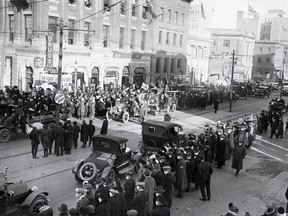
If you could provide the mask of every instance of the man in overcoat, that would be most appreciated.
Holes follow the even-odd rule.
[[[105,118],[104,116],[103,121],[100,132],[101,135],[107,135],[108,129],[108,121],[106,117]]]
[[[178,193],[177,196],[178,198],[182,198],[184,197],[183,192],[183,190],[187,188],[188,184],[187,183],[186,166],[186,162],[183,156],[183,153],[181,152],[179,152],[177,156],[178,160],[176,171],[176,180]]]
[[[81,133],[80,139],[82,143],[83,143],[82,148],[86,148],[86,144],[88,140],[89,135],[88,132],[88,125],[87,125],[85,120],[83,120],[82,123],[81,129],[80,133]]]
[[[136,184],[134,178],[133,180],[133,175],[132,171],[129,171],[125,174],[126,178],[126,179],[124,183],[124,197],[126,201],[127,209],[128,210],[132,209],[131,203],[134,197],[134,193]]]
[[[67,121],[67,122],[65,134],[64,144],[64,148],[66,152],[66,154],[71,154],[71,149],[73,145],[73,136],[74,130],[70,120]]]
[[[151,216],[170,216],[170,210],[166,207],[164,205],[165,201],[161,196],[156,198],[156,205],[155,210],[154,208],[151,212]]]
[[[60,121],[56,129],[55,130],[55,152],[57,156],[59,156],[59,152],[60,153],[62,157],[63,155],[64,140],[65,136],[65,130],[66,129],[62,128],[62,124]],[[60,152],[59,151],[60,148]]]
[[[39,143],[40,145],[40,133],[38,129],[36,128],[38,127],[33,127],[32,131],[30,132],[29,137],[31,141],[32,153],[32,158],[37,159],[38,159],[37,155],[38,147]]]
[[[147,213],[150,214],[151,210],[152,211],[154,203],[154,192],[156,188],[156,183],[153,177],[151,177],[151,172],[147,169],[144,173],[145,178],[144,181],[145,185],[145,189],[148,193],[149,194],[148,203]]]
[[[116,187],[112,187],[109,191],[110,200],[111,206],[111,215],[114,216],[126,216],[127,209],[125,200],[122,194],[120,194]]]
[[[174,174],[171,173],[171,167],[169,166],[164,166],[163,168],[164,172],[163,185],[164,192],[163,194],[165,197],[167,201],[167,207],[170,208],[171,208],[172,204],[172,197],[173,189],[173,185],[175,182],[175,178]]]
[[[97,200],[99,204],[96,206],[95,211],[96,215],[99,216],[111,216],[111,204],[108,196],[104,193],[99,193],[98,195],[97,193],[98,200]]]
[[[43,158],[44,157],[48,157],[48,149],[50,142],[50,132],[47,125],[45,123],[43,126],[43,129],[41,130],[40,137],[44,152]]]
[[[92,138],[96,130],[94,124],[93,126],[93,122],[90,118],[89,123],[87,128],[88,130],[89,143],[89,147],[90,147],[92,142]]]
[[[201,161],[198,166],[198,171],[199,185],[202,196],[202,201],[210,200],[211,198],[210,181],[213,170],[210,163],[209,163],[204,160],[205,156],[204,155],[200,155],[199,158]],[[206,189],[207,195],[206,197],[205,189]]]
[[[239,176],[238,175],[243,166],[243,160],[246,156],[246,148],[242,142],[237,142],[235,145],[235,147],[232,154],[233,159],[232,162],[232,168],[237,170],[236,171],[235,176]]]
[[[73,145],[75,150],[78,146],[78,141],[80,130],[80,128],[78,124],[77,125],[77,121],[74,121],[73,124],[74,133],[73,134]]]
[[[145,185],[145,183],[143,182],[138,182],[136,185],[136,189],[137,191],[135,196],[133,200],[132,201],[131,206],[132,204],[132,209],[136,210],[138,212],[138,216],[145,216],[147,207],[149,194],[148,193],[145,189],[144,191]]]

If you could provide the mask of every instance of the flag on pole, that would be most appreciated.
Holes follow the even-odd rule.
[[[147,8],[148,6],[148,11],[151,15],[154,20],[155,18],[156,20],[157,16],[154,11],[154,10],[149,1],[150,0],[146,0]]]
[[[248,6],[248,15],[256,17],[259,17],[259,15],[255,9],[249,5]]]
[[[206,19],[205,14],[203,3],[201,0],[201,17],[205,20]]]

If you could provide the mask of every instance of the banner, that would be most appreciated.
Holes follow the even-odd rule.
[[[248,15],[256,17],[260,18],[259,17],[259,15],[255,9],[249,5],[248,6]]]
[[[46,37],[46,65],[44,69],[46,71],[47,71],[51,72],[53,67],[53,32],[48,32],[47,36]]]

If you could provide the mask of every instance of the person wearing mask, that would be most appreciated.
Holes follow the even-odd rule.
[[[85,120],[83,120],[82,123],[81,129],[80,131],[81,135],[80,139],[83,144],[81,148],[86,148],[87,143],[89,135],[88,134],[88,125],[87,125]]]
[[[210,163],[209,163],[204,160],[204,155],[201,155],[199,156],[200,162],[198,166],[198,171],[199,185],[202,196],[203,197],[199,200],[205,201],[208,200],[208,202],[211,198],[210,182],[212,173],[213,173],[213,170]],[[207,191],[205,193],[205,189]],[[206,197],[206,193],[207,192],[207,195]]]
[[[124,191],[124,196],[126,203],[127,207],[127,211],[128,210],[132,209],[131,203],[134,197],[134,193],[136,184],[134,178],[133,180],[133,175],[132,171],[127,171],[125,174]]]
[[[145,185],[145,189],[148,193],[149,194],[148,203],[147,213],[150,214],[151,210],[152,212],[154,201],[154,192],[156,188],[156,183],[153,177],[151,177],[151,173],[148,169],[146,171],[145,169],[144,175],[145,177],[144,181]]]
[[[40,133],[38,129],[36,128],[38,127],[33,127],[32,131],[30,132],[29,137],[31,141],[32,153],[32,158],[37,159],[38,159],[37,155],[38,147],[39,143],[40,145]]]
[[[55,131],[55,152],[58,157],[59,155],[63,156],[64,139],[65,135],[65,130],[62,126],[62,124],[60,121]],[[59,151],[60,149],[60,153]]]
[[[187,183],[186,165],[186,162],[183,156],[183,154],[182,152],[178,152],[177,158],[178,160],[176,171],[176,181],[178,193],[176,197],[181,198],[183,198],[184,197],[183,190],[187,189],[188,184]]]
[[[93,122],[90,118],[89,123],[87,127],[88,131],[89,143],[89,147],[90,147],[92,142],[92,138],[96,130],[94,124],[93,126]]]
[[[80,128],[78,124],[77,125],[77,121],[74,121],[73,124],[74,133],[73,134],[73,145],[75,150],[78,146],[78,141],[80,130]]]
[[[132,207],[132,209],[136,210],[138,212],[138,216],[145,216],[146,213],[145,210],[148,203],[149,195],[147,191],[145,191],[145,183],[143,182],[138,182],[136,185],[136,193],[134,198],[131,203]]]
[[[126,216],[127,209],[126,207],[126,203],[124,197],[121,195],[116,187],[112,187],[109,191],[110,200],[111,206],[111,216]]]
[[[164,205],[165,201],[161,196],[160,196],[156,198],[156,205],[155,209],[152,210],[150,216],[170,216],[170,210]]]
[[[40,133],[40,138],[43,148],[44,153],[43,157],[46,158],[44,157],[48,157],[48,148],[51,141],[50,140],[50,132],[47,125],[45,124],[44,123],[43,128]]]
[[[163,185],[164,192],[163,194],[165,197],[167,201],[167,207],[170,208],[171,208],[172,204],[172,200],[173,186],[176,180],[174,174],[171,173],[171,167],[169,166],[164,166],[163,168],[164,172]]]

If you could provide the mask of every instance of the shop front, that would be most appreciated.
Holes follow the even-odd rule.
[[[104,71],[104,76],[105,74],[103,81],[103,85],[104,89],[109,89],[118,88],[119,82],[119,76],[118,67],[106,67]]]
[[[128,66],[125,66],[122,71],[122,86],[128,87],[129,85],[130,87],[130,70]]]
[[[136,67],[133,72],[133,85],[134,83],[136,88],[141,88],[142,83],[145,82],[146,79],[145,74],[145,68],[143,67]]]
[[[91,85],[92,87],[96,87],[99,86],[99,69],[98,67],[94,67],[92,68],[91,77]]]

